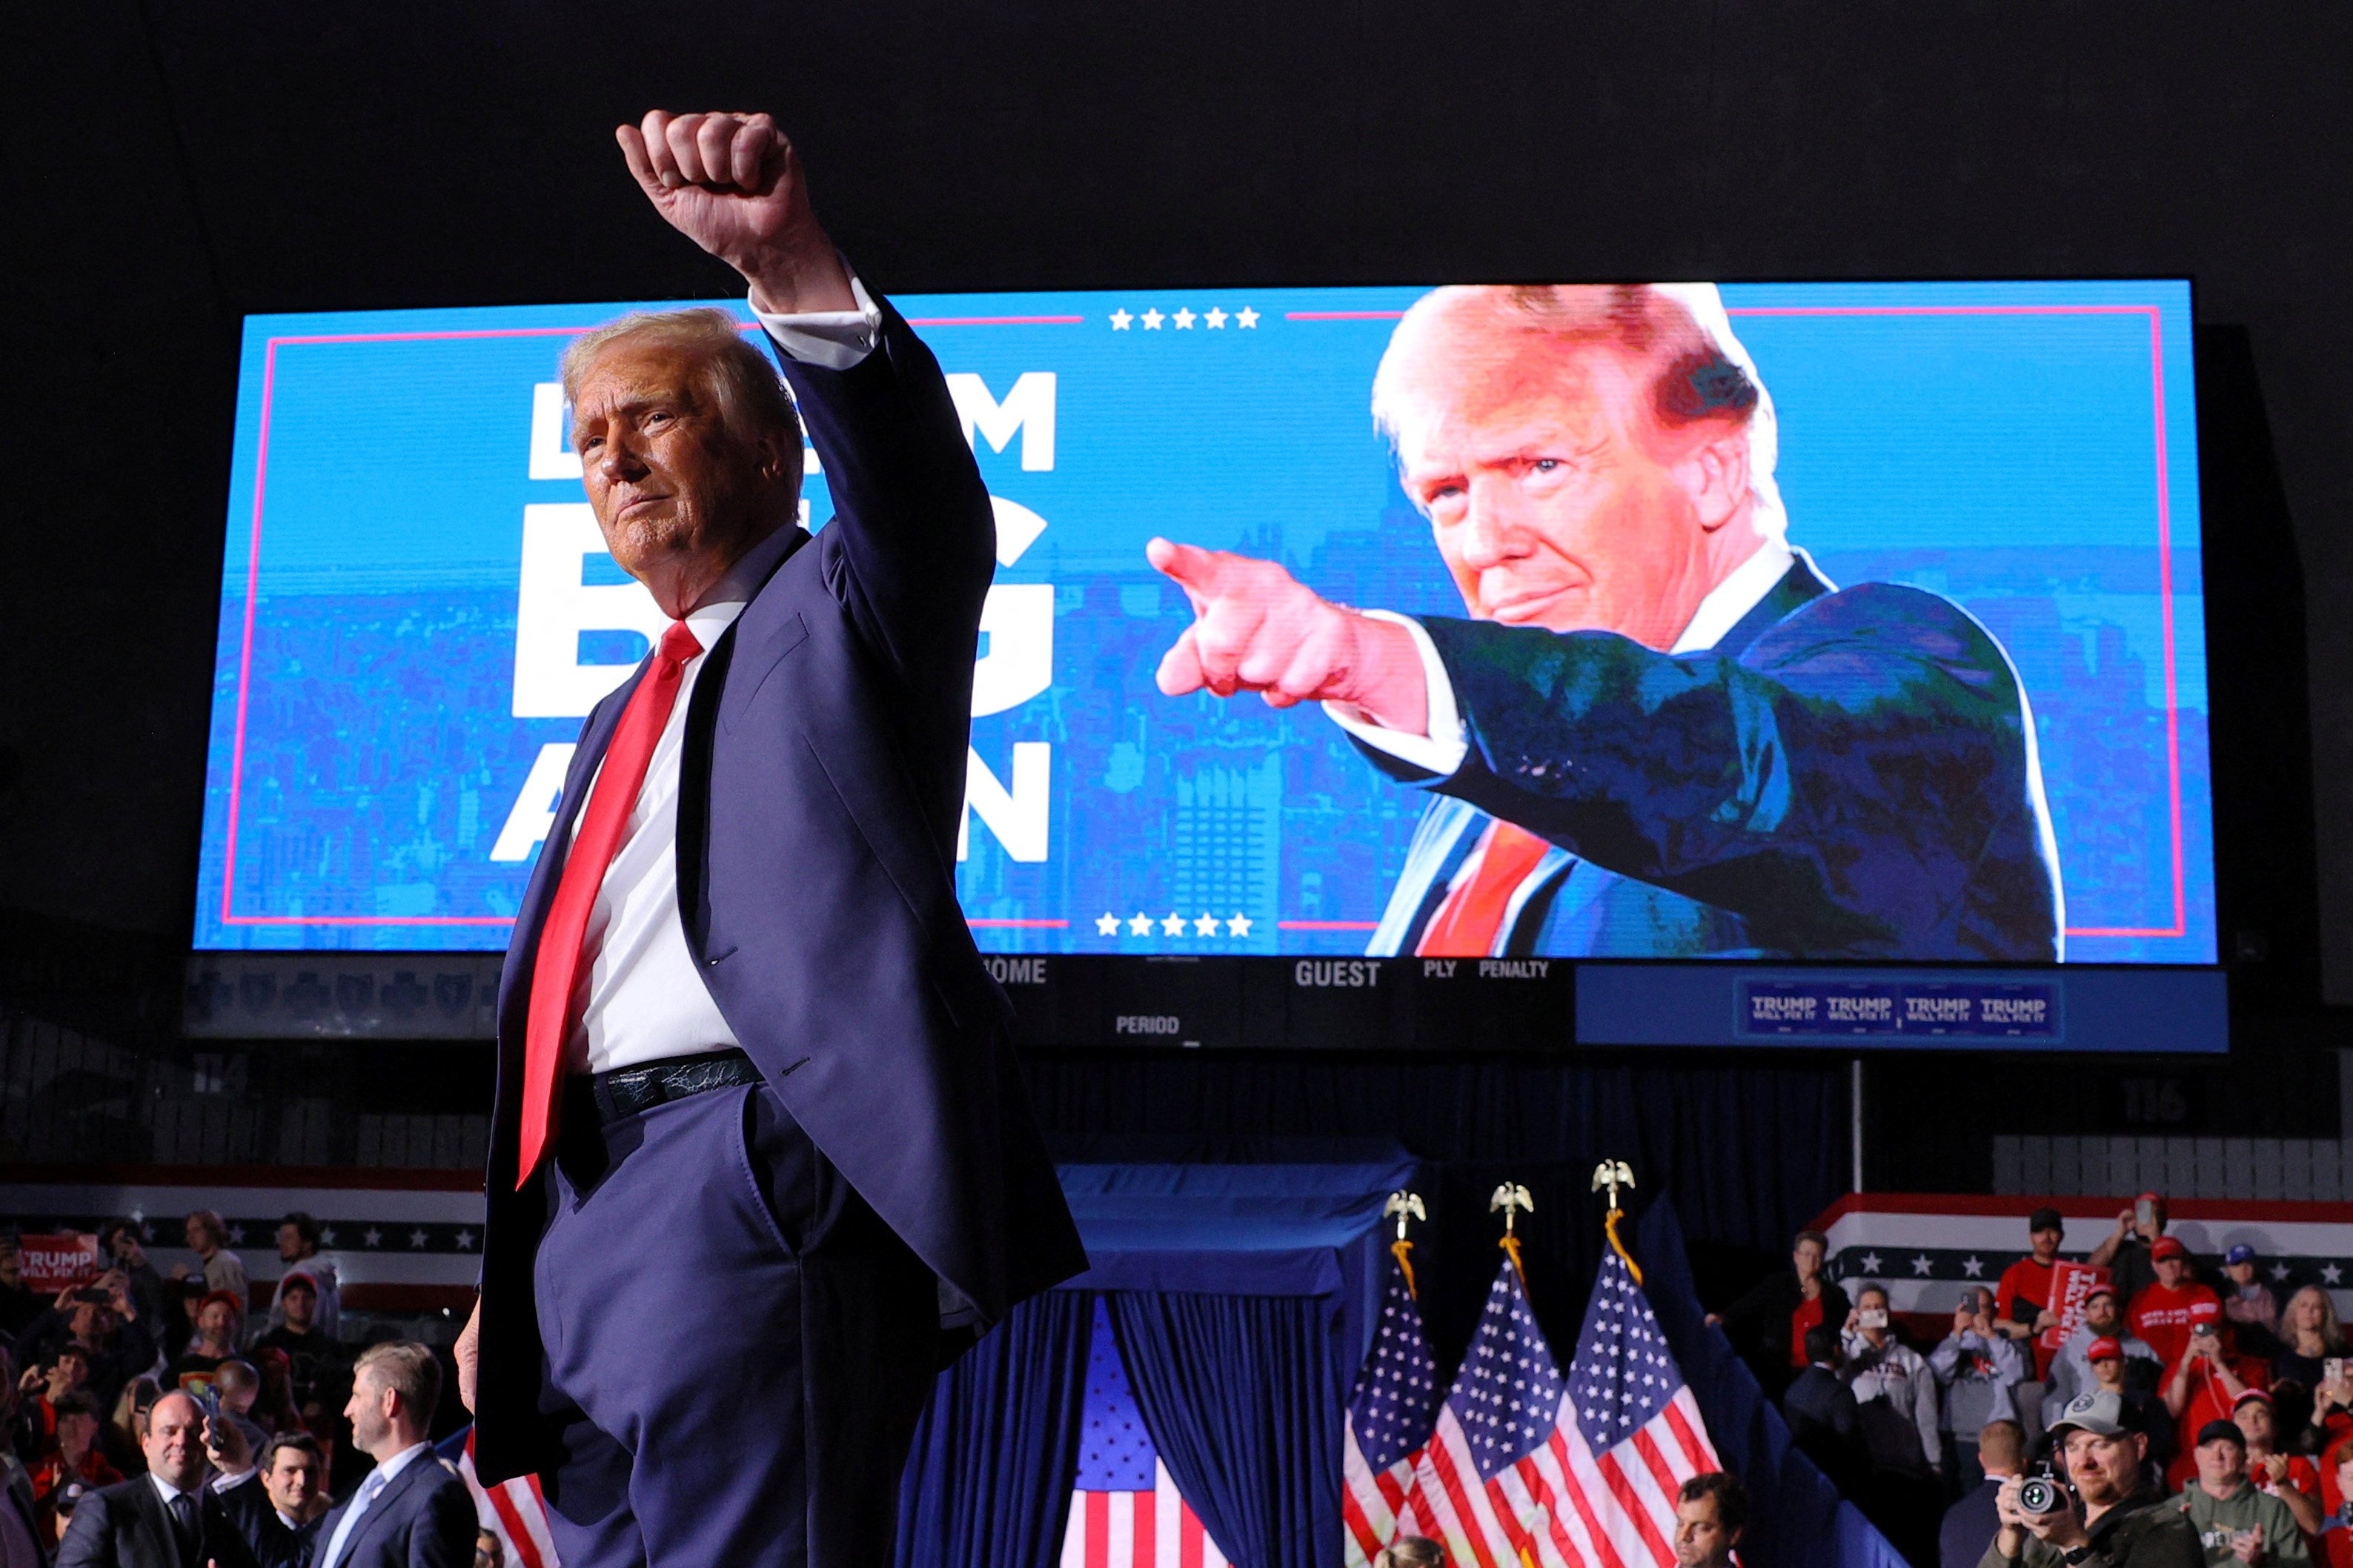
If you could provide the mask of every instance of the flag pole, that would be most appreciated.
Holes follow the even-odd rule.
[[[1595,1170],[1591,1189],[1596,1192],[1607,1191],[1607,1210],[1605,1217],[1605,1234],[1609,1246],[1626,1265],[1637,1287],[1642,1284],[1642,1272],[1621,1241],[1617,1226],[1624,1212],[1618,1202],[1620,1186],[1630,1188],[1636,1184],[1630,1166],[1624,1162],[1605,1159]]]
[[[1427,1222],[1426,1211],[1421,1198],[1412,1191],[1400,1189],[1390,1194],[1384,1205],[1384,1217],[1395,1216],[1398,1235],[1388,1247],[1398,1264],[1410,1297],[1418,1303],[1418,1287],[1410,1259],[1413,1244],[1408,1236],[1409,1218]]]

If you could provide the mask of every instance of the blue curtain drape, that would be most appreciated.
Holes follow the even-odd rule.
[[[987,1563],[993,1568],[1056,1568],[1078,1455],[1091,1315],[1088,1299],[1079,1292],[1050,1291],[1023,1303],[938,1380],[931,1404],[921,1420],[901,1487],[896,1568],[940,1568],[943,1564]]]
[[[1116,1292],[1107,1298],[1120,1348],[1141,1412],[1171,1476],[1210,1536],[1236,1568],[1327,1568],[1342,1555],[1339,1510],[1344,1391],[1334,1381],[1329,1341],[1339,1330],[1338,1304],[1333,1299]]]
[[[1505,1179],[1532,1188],[1540,1206],[1520,1219],[1530,1296],[1556,1342],[1572,1342],[1603,1241],[1600,1205],[1586,1200],[1595,1163],[1605,1157],[1630,1162],[1646,1194],[1672,1187],[1704,1269],[1736,1251],[1735,1273],[1746,1277],[1752,1254],[1778,1262],[1795,1232],[1846,1191],[1847,1078],[1843,1066],[1690,1067],[1540,1060],[1274,1058],[1240,1053],[1158,1058],[1026,1056],[1022,1067],[1039,1116],[1062,1160],[1271,1160],[1353,1156],[1270,1152],[1271,1144],[1390,1139],[1424,1165],[1419,1187],[1430,1220],[1414,1237],[1424,1316],[1440,1362],[1458,1362],[1474,1331],[1497,1265],[1489,1195]]]
[[[1703,1415],[1723,1468],[1741,1478],[1751,1497],[1751,1515],[1740,1557],[1753,1568],[1906,1568],[1901,1555],[1797,1448],[1787,1426],[1721,1329],[1708,1327],[1693,1282],[1676,1206],[1662,1194],[1648,1206],[1635,1230],[1634,1256],[1643,1270],[1643,1289]]]

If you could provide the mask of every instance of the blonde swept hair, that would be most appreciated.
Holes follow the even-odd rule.
[[[803,428],[790,396],[767,356],[746,340],[737,321],[725,311],[711,306],[673,310],[631,312],[579,337],[564,352],[559,366],[565,403],[574,403],[589,370],[603,354],[617,345],[663,350],[694,361],[704,386],[730,431],[743,441],[775,434],[797,464]]]

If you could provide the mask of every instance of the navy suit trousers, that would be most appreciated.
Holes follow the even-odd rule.
[[[536,1309],[546,1357],[540,1407],[563,1426],[564,1462],[542,1477],[553,1533],[565,1568],[706,1568],[712,1564],[815,1568],[886,1561],[892,1552],[899,1477],[938,1363],[938,1297],[934,1276],[809,1141],[765,1084],[708,1092],[598,1126],[584,1099],[568,1101],[548,1184],[550,1216],[535,1257]]]

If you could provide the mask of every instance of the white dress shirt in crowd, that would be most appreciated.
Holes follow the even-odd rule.
[[[337,1568],[343,1554],[369,1509],[373,1506],[394,1479],[412,1463],[420,1462],[430,1451],[430,1443],[420,1441],[381,1464],[364,1479],[350,1506],[344,1512],[323,1553],[315,1560],[323,1568]]]
[[[711,649],[783,557],[794,537],[787,528],[754,548],[713,591],[713,601],[685,618],[705,653],[686,662],[673,707],[649,761],[643,784],[587,920],[580,975],[586,993],[565,1052],[569,1068],[594,1073],[671,1058],[721,1051],[740,1044],[714,1004],[686,942],[678,899],[675,848],[683,732],[694,687]],[[755,312],[773,339],[793,359],[835,370],[849,369],[864,359],[880,340],[881,310],[853,274],[856,310],[777,314]],[[575,834],[591,789],[576,809],[569,830]]]

